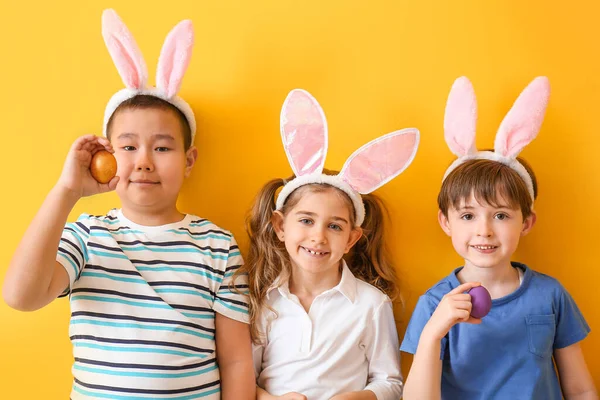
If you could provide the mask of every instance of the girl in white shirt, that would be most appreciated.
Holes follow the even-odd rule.
[[[395,271],[385,250],[383,228],[386,211],[380,199],[373,194],[361,196],[359,192],[368,193],[398,175],[412,161],[418,144],[418,132],[414,129],[394,132],[369,143],[350,157],[341,173],[322,171],[327,144],[326,123],[316,100],[306,92],[296,90],[289,94],[282,112],[282,135],[287,154],[296,175],[286,181],[278,178],[267,183],[258,195],[248,220],[250,247],[246,265],[239,271],[249,276],[250,314],[258,399],[315,400],[399,399],[402,394],[399,345],[391,301],[398,296]],[[368,182],[360,167],[368,164],[372,179]],[[316,161],[317,167],[310,169],[306,163]]]

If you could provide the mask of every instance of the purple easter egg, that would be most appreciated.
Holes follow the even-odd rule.
[[[491,308],[492,304],[490,293],[483,286],[479,286],[471,289],[467,292],[471,295],[472,309],[470,315],[475,318],[480,319],[486,316],[489,312]]]

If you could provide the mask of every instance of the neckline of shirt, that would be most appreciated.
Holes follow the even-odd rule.
[[[357,294],[357,279],[353,274],[343,259],[342,260],[342,275],[339,283],[335,286],[319,294],[316,298],[329,295],[333,292],[338,292],[348,299],[353,304]],[[282,281],[282,274],[275,279],[275,280],[267,292],[266,297],[269,298],[271,291],[276,290],[281,295],[289,299],[292,294],[289,290],[288,280]]]
[[[183,218],[179,221],[167,224],[155,226],[150,226],[138,224],[134,222],[129,219],[123,214],[122,209],[117,209],[117,215],[118,219],[131,228],[142,231],[146,233],[159,233],[163,232],[183,226],[188,225],[192,219],[192,215],[186,213]]]
[[[516,262],[511,262],[511,266],[519,271],[520,279],[520,286],[516,290],[509,294],[503,297],[496,299],[492,299],[492,305],[497,306],[509,302],[518,297],[525,291],[531,279],[532,275],[531,269],[524,264]],[[460,285],[460,283],[457,277],[458,272],[463,268],[462,266],[454,270],[450,277],[452,288],[454,288]]]

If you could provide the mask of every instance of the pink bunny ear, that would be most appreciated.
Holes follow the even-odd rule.
[[[524,89],[502,122],[497,133],[495,141],[495,152],[503,156],[511,158],[516,158],[523,148],[533,140],[537,136],[544,118],[549,98],[550,90],[549,80],[545,77],[537,77]]]
[[[473,87],[470,81],[465,77],[459,77],[454,83],[449,94],[446,106],[444,123],[445,139],[451,151],[459,157],[476,153],[475,140],[477,113],[477,103]]]
[[[367,194],[382,186],[404,171],[414,159],[419,143],[419,131],[413,128],[409,128],[387,134],[368,143],[353,153],[346,162],[339,175],[355,190],[362,194]]]
[[[147,81],[147,69],[142,55],[132,35],[115,11],[111,9],[106,9],[102,15],[102,33],[105,43],[121,77],[126,87],[132,89],[144,89]]]
[[[296,88],[289,93],[283,105],[281,113],[281,133],[283,145],[290,164],[296,176],[300,176],[322,172],[328,145],[327,123],[322,109],[316,99],[306,91]]]
[[[194,39],[194,33],[192,24],[190,20],[184,20],[175,26],[169,33],[166,38],[160,54],[157,70],[157,88],[166,95],[166,98],[171,98],[177,94],[181,85],[182,80],[190,61]]]

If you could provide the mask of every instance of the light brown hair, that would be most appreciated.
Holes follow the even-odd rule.
[[[508,206],[514,209],[520,209],[524,219],[530,216],[532,212],[532,201],[531,196],[524,181],[515,170],[500,162],[483,159],[473,159],[465,162],[454,169],[446,178],[443,183],[438,196],[438,207],[447,218],[449,208],[458,209],[463,201],[469,199],[472,194],[479,203],[497,206],[503,200],[508,202]],[[537,182],[534,172],[527,162],[521,158],[516,158],[525,168],[533,181],[534,198],[537,198]]]
[[[275,179],[266,183],[260,191],[246,220],[246,227],[250,240],[249,252],[244,266],[236,272],[236,278],[243,274],[248,274],[249,298],[249,309],[252,339],[256,343],[260,343],[265,333],[258,330],[257,323],[266,307],[266,294],[280,274],[285,279],[291,276],[291,261],[284,244],[278,238],[270,220],[275,210],[276,195],[285,182],[281,179]],[[387,210],[382,200],[374,194],[361,196],[365,207],[365,219],[362,225],[363,235],[344,258],[349,268],[356,277],[380,289],[393,300],[399,297],[396,273],[384,241]],[[280,211],[285,215],[297,204],[305,193],[333,191],[343,197],[350,211],[350,225],[355,226],[355,211],[351,200],[345,192],[327,184],[309,184],[300,187],[290,194]],[[333,175],[335,171],[324,171]]]

